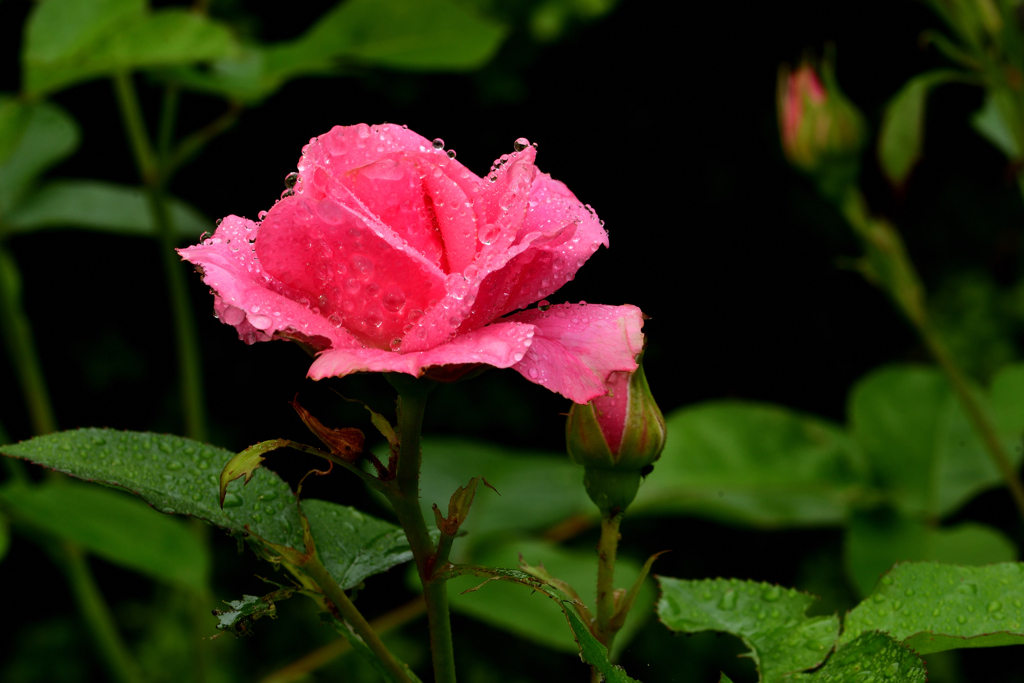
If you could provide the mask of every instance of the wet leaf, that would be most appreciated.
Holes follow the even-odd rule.
[[[845,643],[868,631],[884,631],[922,655],[952,649],[1024,644],[1024,598],[1020,589],[1024,582],[1024,563],[1002,563],[979,567],[963,567],[925,562],[898,564],[880,580],[874,591],[848,614],[841,642]]]
[[[244,533],[247,526],[254,533],[271,542],[298,548],[303,548],[298,511],[288,485],[275,474],[264,469],[255,473],[249,485],[243,489],[239,482],[228,487],[223,510],[219,504],[219,468],[236,455],[230,451],[172,435],[87,428],[56,433],[1,447],[0,453],[24,459],[84,480],[98,482],[134,493],[162,512],[195,516],[236,533]]]
[[[896,511],[883,509],[870,512],[856,511],[852,516],[845,535],[844,558],[848,574],[862,597],[872,591],[881,576],[899,561],[935,561],[963,565],[979,565],[1015,560],[1017,555],[1013,542],[996,529],[976,523],[964,523],[948,528],[937,528],[923,521],[909,518]]]
[[[8,486],[0,491],[0,507],[31,531],[70,541],[101,558],[158,580],[197,591],[205,590],[209,580],[210,558],[206,545],[179,520],[156,514],[142,501],[112,489],[69,481],[60,481],[31,486],[26,485]]]
[[[842,428],[829,422],[778,406],[736,401],[713,401],[677,410],[667,416],[667,441],[662,456],[642,486],[629,514],[695,514],[721,520],[767,526],[838,525],[845,519],[851,500],[861,495],[867,479],[864,468]]]
[[[400,527],[363,513],[353,508],[319,500],[307,500],[302,503],[302,511],[306,514],[315,543],[318,556],[326,569],[343,590],[354,588],[370,576],[381,573],[395,566],[412,560],[412,553],[404,532]]]
[[[145,194],[141,188],[89,180],[61,180],[48,183],[29,195],[7,218],[6,225],[11,232],[30,232],[50,228],[72,228],[87,229],[118,234],[157,237],[158,233]],[[181,240],[194,240],[204,231],[210,228],[211,223],[191,206],[176,198],[169,198],[170,218],[175,236]]]
[[[684,580],[658,576],[658,581],[662,591],[657,607],[659,618],[670,630],[691,633],[709,630],[726,632],[740,637],[749,648],[764,682],[772,683],[791,673],[802,671],[820,664],[832,649],[839,632],[839,620],[837,616],[806,617],[805,612],[817,598],[808,594],[766,583],[730,579]]]
[[[861,683],[872,680],[896,683],[924,683],[927,679],[927,671],[920,657],[911,650],[901,645],[885,634],[872,632],[863,634],[838,649],[821,669],[813,673],[793,675],[790,680],[805,681],[812,683]]]

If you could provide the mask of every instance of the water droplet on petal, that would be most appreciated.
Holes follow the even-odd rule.
[[[516,152],[520,152],[527,148],[530,144],[529,140],[524,137],[519,137],[521,138],[516,139],[513,146]]]
[[[284,185],[286,189],[293,189],[296,185],[300,175],[296,172],[291,172],[285,176],[284,181]]]
[[[264,210],[265,211],[260,211],[258,214],[258,220],[262,221],[266,219],[268,212]]]
[[[455,159],[456,157],[456,151],[453,149],[447,151],[447,155],[449,159]]]
[[[440,150],[444,148],[444,143],[443,139],[439,138],[435,138],[432,142],[433,149]]]

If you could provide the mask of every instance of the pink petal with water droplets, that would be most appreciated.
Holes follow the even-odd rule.
[[[306,197],[298,195],[281,200],[262,223],[256,250],[265,270],[280,282],[308,296],[323,316],[347,330],[369,346],[388,350],[394,340],[401,337],[413,311],[422,310],[445,294],[443,273],[424,256],[410,247],[385,225],[368,213],[349,191],[339,184],[332,184],[330,193],[312,207]]]
[[[259,226],[252,221],[236,216],[227,216],[211,238],[201,244],[178,250],[182,258],[202,268],[204,282],[216,292],[215,309],[221,321],[236,327],[240,338],[249,343],[269,340],[276,334],[301,337],[320,349],[329,346],[341,348],[360,346],[359,342],[342,329],[335,328],[325,318],[298,302],[299,294],[268,276],[264,271],[250,242],[259,233]]]
[[[448,175],[452,170],[446,166],[434,166],[423,177],[424,196],[429,198],[429,207],[442,238],[450,272],[461,273],[475,258],[478,244],[477,237],[477,222],[468,197],[460,185]],[[449,164],[456,163],[449,160]]]
[[[315,138],[303,149],[303,155],[298,164],[300,183],[296,188],[299,193],[311,181],[316,168],[327,169],[335,175],[373,163],[389,154],[395,153],[432,152],[444,157],[444,151],[433,150],[431,141],[404,127],[392,124],[373,125],[359,124],[351,126],[336,126],[326,133]]]
[[[501,257],[488,262],[488,272],[483,273],[472,315],[463,322],[463,329],[469,329],[526,306],[550,295],[574,277],[580,267],[601,245],[608,246],[608,237],[595,213],[587,208],[560,182],[545,174],[537,174],[530,192],[527,213],[513,246]]]
[[[340,377],[356,372],[399,372],[418,376],[431,366],[480,363],[502,368],[510,367],[524,358],[534,335],[533,325],[514,322],[500,322],[458,337],[449,342],[424,351],[405,353],[388,352],[378,349],[341,349],[324,351],[314,362],[307,375],[315,380],[331,377]]]
[[[613,371],[632,372],[638,366],[634,359],[643,347],[642,314],[639,308],[629,305],[619,306],[563,304],[550,307],[547,311],[533,309],[509,316],[506,320],[533,324],[536,330],[532,345],[524,358],[513,367],[526,378],[581,404],[607,393],[606,382]]]

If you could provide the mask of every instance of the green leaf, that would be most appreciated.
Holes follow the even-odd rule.
[[[155,514],[142,501],[110,489],[66,481],[32,486],[8,486],[0,491],[0,506],[16,521],[35,531],[74,542],[99,557],[158,580],[200,591],[208,585],[210,570],[210,557],[204,544],[178,520]]]
[[[607,648],[597,640],[579,618],[571,606],[562,600],[558,601],[569,624],[579,648],[581,658],[584,662],[593,666],[602,674],[606,683],[641,683],[636,679],[631,678],[621,667],[613,664],[609,661]]]
[[[218,504],[219,468],[236,454],[230,451],[172,435],[87,428],[50,434],[0,448],[3,454],[24,459],[79,478],[104,484],[132,492],[162,512],[195,516],[236,533],[248,530],[269,542],[302,549],[303,543],[298,511],[288,485],[276,475],[265,469],[256,472],[248,486],[243,489],[239,481],[230,487],[223,510]]]
[[[229,28],[198,13],[175,8],[151,12],[138,0],[47,0],[36,5],[28,19],[22,57],[24,90],[35,96],[58,90],[78,82],[123,71],[197,63],[227,57],[235,52],[236,44]]]
[[[484,65],[493,56],[507,32],[501,25],[472,13],[465,5],[447,0],[346,0],[324,15],[299,41],[298,48],[307,53],[350,60],[363,64],[412,71],[460,71],[474,69]]]
[[[720,676],[719,683],[733,683],[731,679],[723,672],[722,672]]]
[[[842,524],[851,500],[860,496],[863,488],[863,468],[842,429],[828,422],[777,406],[737,401],[714,401],[676,410],[667,417],[667,440],[662,456],[642,487],[629,513],[696,514],[720,520],[766,526]]]
[[[213,610],[213,615],[218,619],[217,630],[230,631],[237,636],[251,635],[253,622],[263,617],[276,618],[276,606],[274,600],[281,600],[289,598],[294,593],[294,589],[286,588],[261,597],[244,594],[241,600],[231,601],[225,601],[231,609],[227,610]]]
[[[475,476],[483,476],[501,495],[489,489],[481,490],[473,501],[473,510],[459,530],[465,534],[454,546],[455,557],[462,558],[476,545],[494,534],[505,531],[543,530],[575,515],[596,516],[596,510],[586,494],[582,484],[583,470],[560,454],[541,454],[536,451],[519,451],[491,443],[457,439],[427,438],[422,441],[423,459],[421,482],[421,505],[426,519],[432,519],[432,505],[447,506],[453,492]]]
[[[300,76],[334,74],[347,64],[414,71],[464,71],[482,67],[494,54],[506,35],[505,27],[472,13],[464,4],[448,0],[348,0],[337,5],[323,16],[304,34],[295,40],[265,46],[247,45],[233,58],[213,62],[210,70],[180,69],[170,72],[169,77],[190,87],[252,102],[268,97],[287,81]]]
[[[32,185],[43,172],[71,154],[78,147],[80,136],[77,125],[73,119],[57,106],[49,103],[23,104],[5,96],[0,96],[0,107],[9,111],[12,106],[18,109],[17,113],[9,113],[0,120],[0,150],[7,149],[6,158],[0,162],[0,222],[5,222],[7,216],[16,206],[21,198],[30,191]]]
[[[89,180],[61,180],[48,183],[32,194],[15,209],[5,221],[10,232],[29,232],[49,228],[81,228],[118,234],[157,237],[158,232],[144,191],[140,188]],[[197,240],[201,233],[210,229],[212,223],[190,205],[176,198],[169,198],[170,218],[174,233],[181,240]]]
[[[544,596],[531,594],[521,586],[504,581],[490,581],[483,586],[480,577],[460,576],[449,581],[450,607],[457,612],[468,615],[542,645],[567,652],[577,652],[579,647],[566,629],[564,618],[554,606],[548,607]],[[491,567],[516,566],[520,554],[529,564],[542,565],[552,576],[573,586],[587,604],[595,605],[595,555],[593,551],[579,551],[564,549],[549,543],[533,540],[506,538],[486,545],[473,555],[471,562]],[[613,646],[613,656],[628,644],[649,615],[655,592],[649,584],[640,590],[639,596]],[[621,586],[630,586],[641,570],[638,564],[620,556],[616,565],[615,582]],[[519,571],[507,570],[514,577],[522,577],[525,582],[538,582],[534,577]]]
[[[218,503],[219,485],[218,468],[236,455],[229,451],[176,436],[100,429],[82,429],[42,436],[11,446],[0,446],[0,453],[26,459],[76,477],[131,491],[162,512],[196,516],[237,534],[250,533],[267,543],[305,551],[300,514],[288,485],[265,467],[253,473],[247,486],[235,481],[228,489],[222,509]],[[324,501],[305,500],[303,506],[321,561],[342,588],[351,588],[369,576],[412,558],[403,534],[397,527],[352,509]]]
[[[279,439],[275,439],[258,443],[248,447],[234,456],[223,466],[219,478],[219,499],[222,509],[225,504],[225,498],[229,484],[238,479],[244,477],[243,485],[248,484],[265,459],[264,454],[268,452],[285,446],[287,442]]]
[[[1017,160],[1021,158],[1020,144],[1014,134],[1013,129],[1007,122],[1007,115],[1012,113],[1016,107],[1013,93],[1007,90],[989,88],[986,92],[986,96],[983,106],[971,116],[971,125],[976,131],[1011,160]]]
[[[893,97],[887,105],[882,120],[878,143],[878,156],[883,171],[892,184],[902,185],[921,156],[924,129],[924,115],[927,96],[934,86],[951,81],[964,79],[962,73],[952,70],[934,70],[911,78]]]
[[[924,683],[927,679],[925,667],[919,656],[909,649],[901,645],[885,634],[873,632],[862,634],[837,650],[822,669],[810,674],[796,674],[791,680],[826,683],[861,683],[874,680],[895,683]]]
[[[772,683],[791,673],[801,671],[819,665],[829,653],[839,633],[839,620],[837,616],[805,617],[806,610],[817,598],[808,594],[765,583],[732,579],[684,580],[656,576],[663,593],[657,607],[659,618],[670,630],[691,633],[708,630],[727,632],[740,637],[751,650],[751,654],[765,683]]]
[[[895,511],[883,509],[869,512],[857,512],[852,516],[846,533],[844,554],[848,573],[861,596],[870,593],[882,575],[898,561],[935,561],[964,565],[979,565],[1016,560],[1016,549],[1013,542],[996,529],[976,523],[964,523],[948,528],[935,528],[922,521],[909,518]]]
[[[873,593],[848,613],[841,642],[845,643],[868,631],[884,631],[922,655],[952,649],[1024,644],[1024,605],[1021,588],[1024,583],[1024,563],[1004,563],[978,567],[962,567],[932,563],[900,563],[882,578]]]
[[[871,373],[857,383],[850,395],[849,406],[851,433],[871,463],[881,486],[904,512],[912,516],[943,517],[981,491],[1001,483],[1001,476],[967,418],[945,377],[937,369],[915,366],[891,366]],[[1005,369],[994,381],[991,402],[979,393],[983,408],[992,415],[1008,452],[1016,464],[1021,460],[1020,434],[1024,429],[1024,416],[1018,404],[1024,394],[1015,393],[1023,388],[1021,366],[1015,365]]]
[[[307,500],[302,503],[302,510],[309,522],[311,532],[315,540],[317,553],[324,566],[343,590],[358,586],[364,579],[411,560],[413,556],[404,532],[400,527],[363,513],[351,507],[342,506],[322,500]]]

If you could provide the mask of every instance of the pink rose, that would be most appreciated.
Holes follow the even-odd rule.
[[[501,157],[487,179],[478,177],[430,141],[399,125],[336,127],[304,147],[295,187],[256,222],[233,215],[224,218],[212,237],[179,253],[197,266],[215,295],[215,311],[221,321],[234,326],[247,343],[283,338],[305,342],[319,351],[307,375],[315,380],[362,371],[401,372],[419,376],[432,366],[479,364],[513,368],[528,378],[581,404],[606,393],[605,382],[613,371],[632,371],[643,344],[641,311],[634,306],[565,304],[521,310],[558,290],[608,238],[592,208],[582,205],[565,185],[535,169],[535,148],[520,138],[515,152]]]

